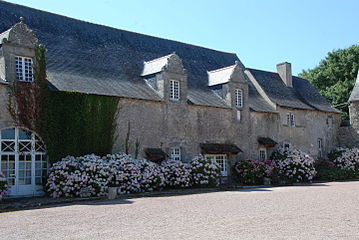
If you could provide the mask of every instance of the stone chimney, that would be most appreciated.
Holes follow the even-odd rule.
[[[277,71],[281,78],[285,84],[286,86],[290,87],[294,86],[292,84],[292,75],[291,64],[287,62],[282,62],[284,63],[277,64]]]

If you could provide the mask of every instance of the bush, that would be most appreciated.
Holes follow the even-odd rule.
[[[343,180],[355,178],[359,177],[359,148],[337,148],[330,152],[328,155],[329,158],[318,159],[317,163],[315,165],[316,169],[318,173],[315,179],[324,180]]]
[[[48,181],[46,185],[47,191],[51,197],[78,197],[101,196],[106,195],[108,191],[108,187],[118,187],[120,193],[132,193],[159,190],[166,188],[186,188],[194,185],[199,186],[207,186],[218,182],[219,172],[218,166],[210,163],[201,157],[194,158],[190,164],[179,161],[169,160],[160,165],[149,161],[145,159],[134,159],[128,155],[124,154],[111,154],[102,158],[95,155],[88,155],[76,158],[69,156],[56,163],[49,170]]]
[[[243,161],[238,161],[235,166],[235,170],[237,174],[238,180],[243,184],[263,184],[263,179],[266,177],[270,178],[272,176],[272,172],[275,167],[275,166],[272,161],[262,160],[245,160]]]
[[[357,148],[339,148],[335,150],[334,150],[332,154],[333,158],[334,156],[333,162],[336,168],[344,169],[345,170],[352,171],[354,176],[359,174],[359,149]]]
[[[175,188],[184,188],[191,187],[192,185],[192,170],[190,164],[184,163],[180,161],[176,160],[167,160],[169,161],[165,161],[161,164],[162,168],[162,172],[163,174],[165,179],[165,183],[166,187]]]
[[[8,194],[9,192],[9,187],[6,179],[4,174],[1,171],[0,174],[0,196],[3,195]]]
[[[298,149],[291,147],[287,148],[282,145],[280,145],[272,155],[271,158],[275,163],[278,170],[279,177],[289,182],[311,182],[316,174],[316,171],[314,165],[314,159],[308,154]]]
[[[201,156],[197,156],[192,160],[190,164],[192,167],[192,185],[195,186],[216,186],[219,184],[220,170],[219,166],[217,164],[213,163],[205,158]]]

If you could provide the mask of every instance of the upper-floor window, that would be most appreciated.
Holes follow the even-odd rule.
[[[16,62],[16,76],[18,81],[31,82],[33,81],[33,62],[31,58],[25,57],[16,56],[15,60]]]
[[[181,149],[178,147],[173,147],[172,149],[171,147],[171,151],[170,155],[171,159],[176,160],[181,160]]]
[[[169,97],[171,100],[179,100],[180,98],[180,82],[177,80],[170,80],[170,90],[169,88],[170,92]]]
[[[240,89],[235,89],[235,106],[238,107],[243,107],[243,91]]]
[[[292,113],[287,113],[287,125],[293,127],[297,126],[296,125],[295,119],[295,115]]]

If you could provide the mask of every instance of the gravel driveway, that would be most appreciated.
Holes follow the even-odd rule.
[[[179,196],[142,198],[126,200],[82,202],[75,204],[53,206],[15,212],[0,213],[0,239],[87,239],[177,239],[359,239],[359,182],[334,183],[315,184],[311,186],[301,186],[255,189],[187,195]]]

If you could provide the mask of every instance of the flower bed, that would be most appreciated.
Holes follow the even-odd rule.
[[[76,158],[69,156],[54,164],[49,171],[48,181],[46,185],[47,191],[51,197],[78,197],[101,196],[106,195],[108,191],[108,187],[118,187],[120,194],[129,193],[144,192],[158,190],[165,188],[185,188],[193,186],[206,186],[218,184],[219,172],[219,167],[209,162],[201,157],[195,157],[191,163],[184,163],[180,161],[170,160],[164,162],[160,165],[149,161],[145,159],[134,159],[125,154],[112,154],[104,157],[100,157],[95,155],[88,155]]]
[[[264,182],[264,178],[270,178],[272,175],[272,173],[275,168],[276,167],[272,161],[264,160],[246,160],[242,161],[238,161],[235,166],[235,168],[239,182],[243,184],[263,184]]]
[[[308,154],[298,149],[291,147],[285,147],[281,144],[272,155],[271,158],[275,163],[278,170],[279,177],[283,180],[290,182],[311,182],[316,174],[316,171],[314,165],[314,159]]]
[[[1,197],[1,196],[9,193],[9,187],[6,179],[4,174],[1,171],[0,174],[0,199]]]

